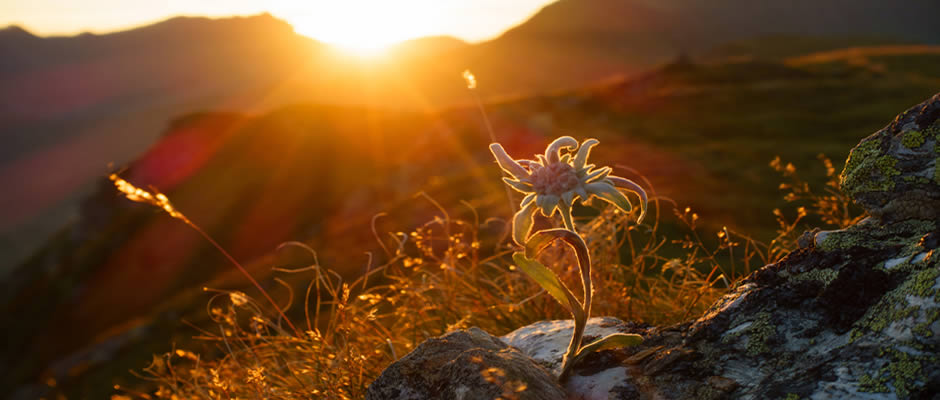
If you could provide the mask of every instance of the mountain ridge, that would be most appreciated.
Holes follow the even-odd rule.
[[[721,17],[721,12],[740,6],[743,0],[703,1],[688,3],[626,0],[560,1],[551,4],[497,38],[476,44],[444,43],[430,62],[419,51],[395,60],[371,63],[340,58],[328,46],[294,32],[290,25],[268,14],[233,18],[180,17],[112,34],[41,38],[21,28],[6,28],[4,36],[30,42],[14,46],[0,39],[0,137],[6,143],[0,151],[0,186],[22,188],[0,200],[0,237],[36,229],[36,216],[71,207],[95,178],[107,174],[107,163],[119,165],[132,160],[154,142],[172,117],[196,110],[221,110],[261,112],[292,103],[355,105],[427,111],[466,104],[473,100],[459,74],[468,68],[478,76],[480,97],[526,96],[581,87],[616,76],[632,75],[685,54],[697,55],[706,50],[694,38],[715,25],[729,25],[716,34],[748,39],[763,31],[748,15],[768,18],[774,14],[749,5],[738,18]],[[847,1],[812,2],[800,0],[797,8],[808,15],[781,12],[796,30],[806,26],[805,17],[822,26],[828,17],[850,20],[835,27],[852,26],[852,16],[858,14],[855,30],[879,32],[880,26],[911,27],[906,40],[940,41],[940,33],[927,22],[940,4],[914,0],[890,14],[872,0],[857,3],[860,11],[837,12]],[[689,18],[695,12],[702,12],[703,18]],[[53,228],[37,229],[50,235]],[[811,13],[813,6],[826,12]],[[881,18],[885,24],[870,23]]]

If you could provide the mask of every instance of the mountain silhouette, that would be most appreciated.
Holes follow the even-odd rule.
[[[940,13],[940,3],[929,0],[912,0],[900,5],[873,0],[800,0],[778,3],[731,0],[660,1],[644,0],[562,0],[548,5],[525,22],[494,39],[468,45],[452,38],[416,39],[392,49],[394,57],[372,61],[350,58],[317,41],[296,34],[290,25],[269,15],[219,19],[181,17],[126,31],[100,35],[86,34],[69,37],[38,37],[17,26],[0,30],[0,159],[0,186],[17,189],[0,198],[0,265],[12,265],[59,225],[88,190],[91,179],[107,174],[109,162],[119,165],[135,158],[155,140],[171,118],[189,111],[216,110],[259,112],[298,102],[351,105],[426,111],[466,103],[471,99],[459,74],[469,68],[477,75],[482,97],[517,97],[586,85],[615,76],[633,74],[683,54],[696,55],[729,41],[754,39],[771,33],[811,37],[836,35],[902,42],[940,43],[940,30],[932,19]]]

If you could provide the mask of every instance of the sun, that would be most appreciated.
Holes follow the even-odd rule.
[[[390,47],[398,41],[380,40],[370,35],[359,35],[351,34],[337,39],[328,41],[327,43],[345,53],[356,56],[367,58],[373,58],[380,57],[386,54]]]
[[[435,9],[426,6],[418,7],[419,3],[411,1],[344,0],[332,2],[328,13],[321,9],[317,12],[294,12],[283,16],[294,26],[296,32],[333,46],[349,54],[366,57],[382,56],[391,46],[402,41],[427,35],[440,29],[441,18],[435,14]]]

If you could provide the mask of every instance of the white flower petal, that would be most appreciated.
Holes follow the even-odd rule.
[[[533,186],[530,184],[520,181],[509,179],[511,178],[504,177],[503,180],[505,183],[514,189],[522,193],[530,193],[534,191]]]
[[[547,217],[551,217],[552,216],[557,205],[558,205],[559,197],[555,195],[538,195],[536,199],[536,205],[540,208],[543,215]]]
[[[592,148],[599,143],[598,139],[590,138],[583,142],[577,152],[573,161],[572,165],[577,171],[584,168]]]
[[[525,207],[536,199],[537,195],[535,193],[531,193],[525,197],[521,202],[520,204],[520,208],[524,208]]]
[[[570,208],[574,201],[575,197],[577,197],[577,195],[574,191],[570,190],[565,192],[561,195],[561,206],[564,207],[568,207]]]
[[[536,157],[537,160],[543,167],[548,165],[548,162],[545,156],[541,154],[537,154]]]
[[[549,162],[559,162],[560,153],[561,149],[566,148],[574,149],[578,147],[578,142],[573,138],[569,136],[563,136],[556,139],[546,148],[545,157]]]
[[[582,182],[588,183],[594,181],[602,180],[608,176],[612,170],[610,167],[605,167],[598,169],[589,173],[583,178],[582,177]]]
[[[530,202],[514,215],[512,227],[513,229],[513,239],[518,245],[523,246],[533,226],[535,213],[538,209],[535,202]]]
[[[509,156],[504,149],[499,143],[490,143],[490,149],[500,167],[517,179],[523,179],[529,177],[529,172]]]
[[[588,193],[584,184],[579,184],[574,190],[580,199],[582,203],[583,204],[588,201],[590,196]]]
[[[622,193],[612,184],[605,180],[586,184],[585,186],[588,192],[612,204],[625,213],[632,210],[632,206],[626,196]]]
[[[642,221],[646,214],[648,205],[648,200],[647,195],[644,189],[634,182],[628,179],[616,176],[609,176],[605,178],[617,187],[625,189],[635,193],[641,198],[641,213],[637,220],[638,225]]]

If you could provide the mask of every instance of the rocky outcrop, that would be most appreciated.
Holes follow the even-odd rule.
[[[414,400],[433,399],[489,400],[499,398],[510,398],[522,400],[547,400],[564,398],[564,392],[553,375],[516,349],[508,346],[499,339],[477,328],[456,331],[438,338],[427,340],[406,356],[392,364],[370,387],[366,400],[402,399]]]
[[[801,248],[751,274],[695,320],[669,327],[646,327],[610,319],[592,318],[588,334],[604,334],[616,331],[642,334],[646,340],[640,346],[597,353],[586,358],[565,383],[569,399],[937,399],[940,392],[940,239],[940,161],[940,94],[902,114],[885,128],[863,140],[852,151],[842,176],[841,188],[872,216],[855,225],[839,231],[819,232],[800,242]],[[547,321],[524,327],[502,338],[546,369],[556,368],[571,330],[571,321]]]
[[[889,223],[909,219],[937,219],[940,212],[940,170],[936,167],[940,159],[940,120],[940,93],[931,99],[901,114],[889,125],[861,141],[851,152],[841,177],[841,188],[870,214]]]

